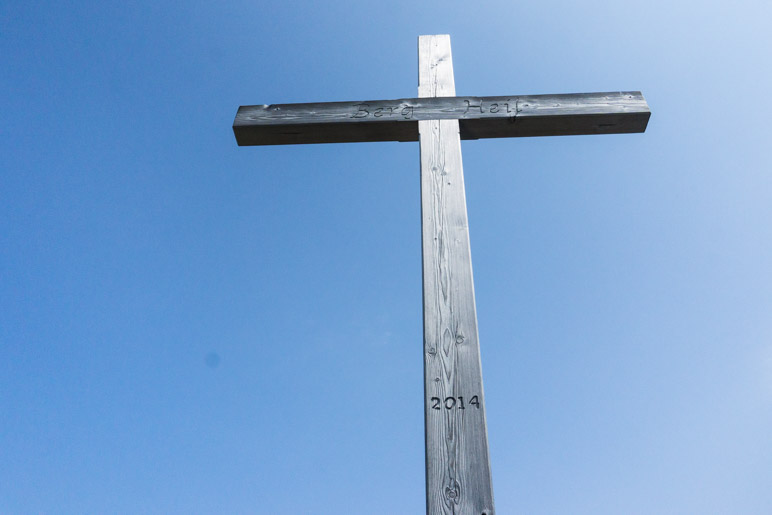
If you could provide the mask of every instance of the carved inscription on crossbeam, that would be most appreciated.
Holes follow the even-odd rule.
[[[385,106],[379,106],[366,103],[355,104],[356,111],[349,118],[365,118],[372,117],[376,118],[397,116],[407,120],[413,119],[415,108],[415,106],[405,104],[401,104]]]
[[[514,119],[521,110],[519,106],[519,100],[515,98],[514,103],[511,99],[507,99],[506,102],[490,102],[486,103],[484,100],[480,100],[478,104],[474,104],[470,99],[464,99],[466,104],[466,108],[464,112],[464,116],[471,112],[477,113],[478,108],[479,110],[479,114],[486,114],[509,113]],[[528,103],[523,105],[527,107]]]
[[[433,105],[431,109],[426,106],[406,103],[402,102],[397,104],[385,105],[366,103],[361,103],[353,105],[355,109],[349,118],[363,119],[368,118],[397,117],[405,120],[420,119],[427,119],[426,114],[436,111]],[[462,118],[470,114],[476,115],[507,113],[514,120],[518,113],[522,112],[519,99],[512,99],[508,98],[504,101],[490,102],[480,99],[471,100],[464,98],[463,112],[457,114]],[[522,107],[529,107],[526,102]],[[446,113],[450,110],[445,109]]]

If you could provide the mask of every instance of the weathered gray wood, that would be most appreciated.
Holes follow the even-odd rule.
[[[420,36],[419,41],[419,98],[374,101],[240,106],[232,128],[239,145],[264,145],[380,141],[420,141],[424,319],[424,370],[427,515],[494,515],[494,508],[465,196],[460,146],[460,139],[644,132],[651,113],[641,92],[624,92],[496,97],[456,97],[449,36]]]
[[[644,132],[650,116],[649,107],[640,92],[578,93],[577,94],[474,97],[419,98],[349,102],[282,104],[239,107],[233,126],[238,145],[267,145],[313,143],[388,141],[418,141],[418,120],[459,120],[461,139],[537,136],[626,133]]]
[[[419,120],[420,150],[423,272],[426,472],[427,515],[493,515],[494,508],[479,347],[458,119]],[[455,92],[449,36],[420,36],[419,41],[419,97],[454,96]]]

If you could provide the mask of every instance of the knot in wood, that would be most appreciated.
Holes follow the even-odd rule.
[[[459,504],[460,500],[460,484],[455,479],[451,479],[448,485],[445,486],[444,493],[445,498],[450,502],[455,504]]]

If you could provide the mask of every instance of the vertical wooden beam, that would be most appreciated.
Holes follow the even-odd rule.
[[[480,358],[458,120],[423,120],[418,122],[420,147],[423,273],[425,416],[427,515],[494,515],[494,509]],[[419,36],[419,97],[440,97],[455,96],[455,89],[449,35]]]

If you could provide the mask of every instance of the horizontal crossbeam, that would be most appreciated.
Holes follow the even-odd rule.
[[[445,97],[349,102],[311,103],[240,106],[232,128],[239,146],[323,143],[393,141],[418,141],[418,120],[459,120],[461,139],[627,133],[645,132],[650,115],[649,107],[640,92],[608,92],[596,93],[494,97]]]

